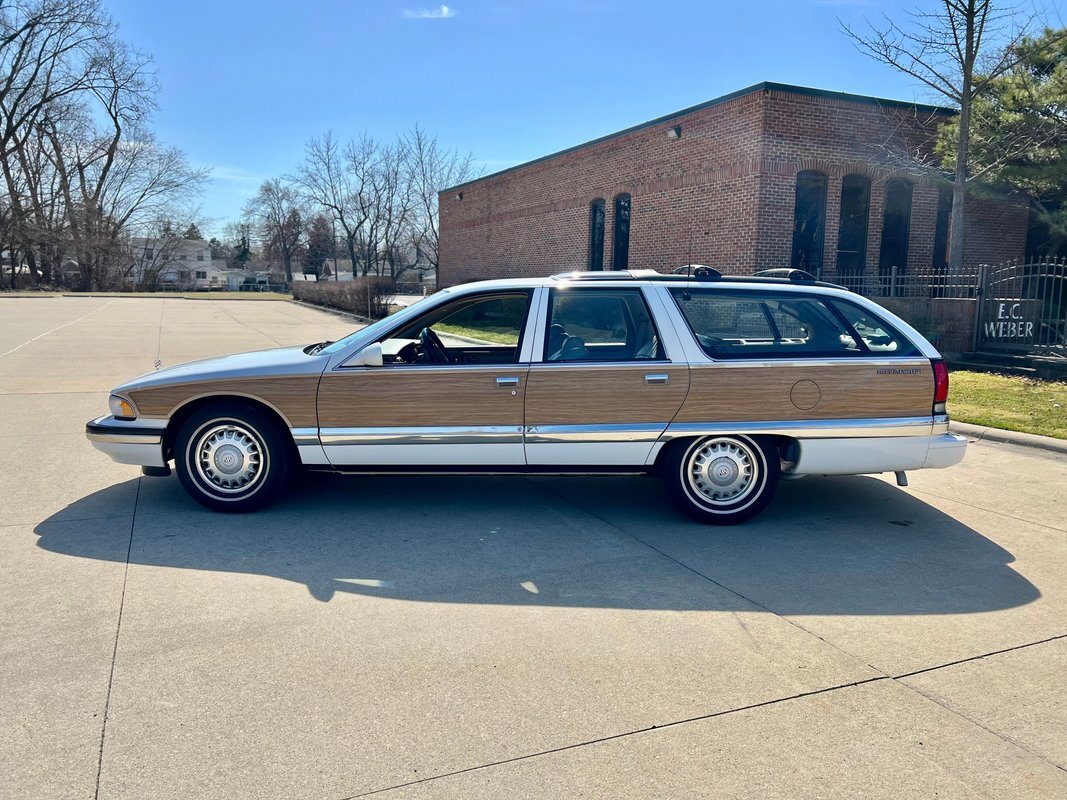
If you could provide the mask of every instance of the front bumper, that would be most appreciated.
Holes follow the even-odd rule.
[[[95,448],[106,454],[118,463],[155,467],[165,467],[166,463],[163,456],[163,439],[165,420],[119,420],[108,414],[88,422],[85,429],[86,437]]]

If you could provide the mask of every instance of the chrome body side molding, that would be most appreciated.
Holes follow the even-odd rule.
[[[318,437],[324,447],[370,445],[430,445],[441,444],[464,445],[499,444],[521,444],[523,440],[523,429],[518,426],[429,426],[415,427],[322,428]]]
[[[620,424],[561,425],[551,425],[529,426],[525,428],[525,444],[596,443],[641,442],[653,443],[658,440],[664,428],[664,424],[624,423]]]

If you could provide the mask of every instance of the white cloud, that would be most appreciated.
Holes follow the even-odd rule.
[[[456,10],[446,5],[442,5],[435,9],[421,9],[411,10],[407,9],[403,10],[403,17],[410,19],[447,19],[456,16]]]
[[[210,172],[210,177],[212,180],[239,184],[253,184],[257,185],[264,180],[264,176],[250,172],[242,168],[230,165],[216,165],[206,165]]]

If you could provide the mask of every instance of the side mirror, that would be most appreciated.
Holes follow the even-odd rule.
[[[357,366],[378,367],[383,366],[383,352],[381,343],[375,342],[368,345],[353,357],[350,363]]]

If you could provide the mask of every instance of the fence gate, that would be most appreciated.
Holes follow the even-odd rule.
[[[1067,357],[1067,259],[1050,258],[1022,263],[1015,261],[995,266],[988,265],[981,267],[975,350],[983,352],[1038,355]]]

